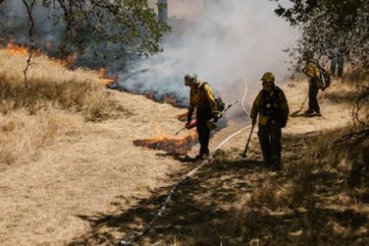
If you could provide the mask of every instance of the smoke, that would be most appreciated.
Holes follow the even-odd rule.
[[[14,41],[20,44],[29,44],[30,39],[29,34],[30,23],[24,3],[20,0],[10,0],[12,1],[7,1],[3,4],[3,8],[0,14],[0,35],[4,37],[11,37],[9,41]],[[47,49],[56,49],[60,42],[61,35],[65,28],[65,24],[61,19],[57,24],[52,18],[62,13],[56,9],[49,9],[42,6],[42,0],[37,0],[33,12],[33,18],[35,26],[34,34],[36,37],[34,45],[41,49],[47,44],[52,45]]]
[[[218,95],[222,96],[226,103],[252,96],[254,91],[260,88],[259,79],[265,71],[272,71],[276,76],[277,84],[282,84],[288,72],[287,55],[282,50],[291,46],[297,36],[288,24],[274,14],[276,3],[267,0],[168,0],[170,23],[172,27],[172,33],[168,34],[162,42],[163,52],[148,58],[124,58],[110,62],[106,60],[106,65],[113,74],[119,75],[120,79],[117,86],[138,93],[155,92],[157,96],[174,95],[183,105],[187,105],[188,99],[188,88],[183,85],[183,78],[186,73],[197,73],[200,79],[209,82]],[[58,46],[61,34],[65,27],[65,23],[61,21],[56,25],[52,20],[51,16],[61,14],[55,9],[53,13],[38,4],[34,14],[36,25],[36,39],[40,46],[50,42],[54,48]],[[28,37],[27,33],[29,25],[24,6],[21,0],[11,0],[1,16],[1,24],[14,32],[12,36],[20,43],[27,43]],[[245,85],[249,90],[248,96],[244,96]],[[94,63],[99,62],[95,59],[87,59]]]
[[[119,72],[121,79],[119,86],[129,90],[153,91],[164,94],[173,94],[187,102],[188,94],[188,88],[183,85],[183,78],[186,73],[197,73],[200,79],[208,81],[217,93],[221,95],[229,103],[235,99],[241,100],[243,95],[244,83],[251,89],[261,87],[259,82],[263,72],[270,71],[275,74],[277,84],[282,84],[288,73],[287,55],[281,50],[288,48],[295,40],[296,33],[282,20],[274,14],[275,5],[272,1],[248,0],[215,0],[211,1],[197,1],[198,5],[194,12],[196,16],[189,14],[186,19],[179,19],[171,16],[172,33],[167,36],[162,45],[164,51],[152,57],[133,62],[123,71]],[[169,13],[184,13],[174,8],[194,2],[181,0],[181,4],[171,5],[171,1],[169,0]],[[115,66],[115,70],[119,70],[119,66]],[[202,4],[202,11],[198,11]]]

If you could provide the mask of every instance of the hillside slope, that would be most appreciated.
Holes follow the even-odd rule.
[[[155,103],[142,96],[104,90],[96,73],[84,71],[93,82],[92,89],[83,82],[83,91],[89,91],[92,96],[79,103],[73,96],[70,104],[56,95],[65,93],[65,83],[51,96],[51,89],[44,90],[45,101],[35,103],[30,101],[17,107],[12,103],[3,104],[0,122],[3,133],[0,179],[0,245],[114,245],[117,241],[140,229],[147,224],[155,213],[170,185],[184,173],[195,167],[196,163],[176,158],[163,152],[134,146],[133,141],[164,135],[171,136],[184,125],[175,116],[185,111],[165,104]],[[244,131],[225,145],[213,164],[206,166],[195,178],[179,188],[170,206],[155,228],[141,241],[143,245],[244,245],[248,243],[262,243],[282,246],[286,241],[292,244],[312,241],[335,244],[339,240],[356,240],[358,246],[368,242],[367,188],[361,188],[353,192],[346,187],[343,175],[335,166],[319,167],[313,164],[312,155],[327,132],[331,134],[351,123],[350,108],[351,89],[337,85],[320,96],[323,118],[292,117],[284,131],[284,170],[280,173],[274,173],[262,168],[259,146],[254,133],[247,160],[240,158],[239,153],[243,150],[248,132]],[[285,86],[292,113],[299,109],[306,93],[306,83],[297,83]],[[230,134],[243,126],[232,124],[217,133],[211,141],[212,150]],[[0,75],[2,83],[9,87],[9,71],[20,74],[19,83],[22,71],[2,69]],[[22,64],[22,57],[0,59],[2,67],[13,66],[15,60]],[[70,73],[70,84],[79,81],[80,71],[66,71],[61,74]],[[41,81],[40,76],[35,73],[30,81]],[[197,152],[198,146],[194,146],[190,154]],[[14,96],[2,100],[15,101]],[[5,147],[8,143],[12,145],[11,151]],[[49,81],[60,81],[55,77]],[[344,162],[341,167],[348,170]],[[189,135],[186,131],[181,137]]]
[[[7,51],[0,50],[0,80],[3,94],[2,98],[0,122],[1,129],[0,168],[0,245],[63,245],[90,229],[90,225],[79,217],[117,211],[130,206],[149,194],[151,190],[165,183],[167,176],[181,168],[181,164],[172,160],[158,155],[152,151],[146,151],[133,145],[134,140],[175,132],[183,124],[176,119],[176,114],[180,111],[171,106],[152,102],[144,97],[106,90],[96,72],[80,70],[70,71],[62,67],[60,63],[41,56],[36,58],[29,72],[30,88],[24,89],[23,73],[26,57],[22,54],[11,54]]]
[[[246,130],[229,142],[224,147],[216,156],[215,161],[200,171],[197,176],[180,187],[163,217],[159,219],[153,230],[141,239],[140,245],[297,245],[365,245],[369,242],[368,223],[369,210],[367,205],[369,190],[364,180],[362,186],[352,188],[346,183],[352,167],[349,159],[336,164],[331,155],[339,156],[327,149],[330,140],[340,136],[343,130],[351,125],[351,111],[352,90],[347,85],[337,84],[320,95],[323,117],[317,118],[291,117],[283,136],[283,171],[276,173],[263,168],[261,154],[255,133],[246,159],[240,157],[248,134]],[[71,242],[69,246],[84,245],[113,245],[121,238],[127,238],[148,224],[164,200],[163,196],[171,187],[162,187],[153,191],[151,197],[141,200],[139,204],[119,213],[107,213],[94,217],[85,218],[92,226],[92,230]],[[297,83],[284,86],[291,108],[291,112],[295,112],[299,109],[307,91],[306,83]],[[217,133],[212,140],[212,149],[241,126],[233,125]],[[173,181],[180,179],[179,174],[174,176]]]

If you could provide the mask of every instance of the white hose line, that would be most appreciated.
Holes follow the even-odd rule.
[[[204,166],[208,163],[210,163],[213,158],[215,154],[219,149],[233,138],[239,134],[243,131],[251,127],[253,125],[248,125],[235,132],[229,136],[218,145],[210,156],[197,167],[188,173],[181,177],[181,179],[172,185],[163,204],[157,213],[149,223],[147,227],[142,230],[141,232],[131,236],[131,239],[126,241],[123,240],[118,243],[119,246],[127,246],[132,245],[132,243],[136,242],[144,235],[149,231],[151,230],[154,225],[155,221],[162,215],[170,201],[172,196],[175,192],[178,186],[182,183],[188,179],[192,177]]]
[[[233,138],[239,134],[243,131],[252,127],[252,125],[248,125],[235,132],[229,136],[218,145],[210,156],[197,167],[188,173],[181,177],[181,179],[172,185],[163,204],[157,213],[149,223],[147,227],[139,233],[131,236],[129,240],[125,241],[123,240],[118,242],[118,246],[128,246],[137,241],[144,235],[151,230],[156,220],[162,215],[170,201],[172,196],[175,192],[178,186],[185,181],[190,178],[194,176],[199,170],[213,159],[214,155],[219,149]],[[246,98],[248,91],[248,85],[246,80],[244,84],[245,85],[244,92],[241,102],[241,106],[244,113],[248,115],[244,106],[244,102]],[[232,105],[235,103],[231,104]]]
[[[244,92],[241,102],[241,107],[243,111],[246,114],[244,115],[249,115],[246,111],[245,107],[244,104],[245,106],[245,101],[247,96],[248,90],[248,84],[246,80],[245,79],[244,86]]]

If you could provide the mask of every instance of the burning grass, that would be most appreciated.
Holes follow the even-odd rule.
[[[169,154],[174,155],[185,155],[192,147],[194,145],[197,143],[197,133],[194,131],[192,131],[191,135],[181,138],[172,138],[165,136],[160,136],[149,139],[144,139],[136,140],[134,141],[134,145],[148,148],[158,150],[162,150]]]
[[[98,72],[87,71],[83,69],[78,69],[74,71],[70,71],[59,63],[46,57],[41,55],[33,58],[32,63],[27,74],[28,78],[28,85],[25,84],[23,71],[25,69],[27,56],[24,53],[24,48],[12,49],[0,50],[0,92],[1,109],[3,114],[7,114],[14,110],[25,108],[32,114],[38,111],[46,108],[50,104],[57,108],[64,109],[74,112],[80,112],[84,115],[85,119],[94,121],[103,119],[108,117],[115,110],[114,104],[105,88],[105,84],[108,79],[100,71],[100,77]]]
[[[105,71],[98,72],[81,69],[69,70],[67,64],[72,60],[61,61],[49,58],[36,51],[33,55],[32,61],[27,73],[28,84],[25,84],[24,73],[29,52],[27,48],[10,44],[4,49],[0,49],[0,129],[1,133],[0,140],[0,169],[19,163],[25,163],[36,155],[40,148],[51,144],[60,136],[68,132],[74,124],[74,118],[81,114],[86,121],[100,121],[116,115],[124,110],[116,105],[111,96],[109,91],[105,89],[105,83],[111,80],[105,77]]]

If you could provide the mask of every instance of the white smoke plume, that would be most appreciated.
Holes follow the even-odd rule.
[[[259,82],[263,72],[270,71],[276,75],[276,84],[282,84],[288,73],[286,61],[288,57],[282,50],[288,48],[296,40],[296,33],[281,19],[274,15],[275,3],[267,0],[226,0],[198,1],[195,9],[194,1],[186,0],[179,1],[169,0],[168,4],[173,30],[166,38],[162,45],[164,51],[147,59],[129,65],[125,71],[120,73],[121,80],[119,84],[128,90],[155,91],[159,93],[174,93],[180,98],[188,99],[188,90],[183,83],[183,78],[186,73],[197,73],[200,79],[208,81],[217,92],[225,98],[228,103],[235,99],[241,100],[243,93],[243,83],[247,82],[250,87],[258,89],[262,86]],[[181,21],[170,13],[180,13],[187,18]],[[188,6],[193,6],[193,14]],[[187,5],[186,12],[182,11]]]
[[[281,84],[287,75],[287,54],[282,51],[292,45],[296,38],[296,33],[290,28],[288,24],[274,14],[276,4],[269,0],[168,0],[170,23],[173,28],[172,33],[168,34],[162,42],[163,52],[148,58],[130,60],[126,57],[110,63],[108,58],[106,65],[113,74],[118,74],[120,78],[119,85],[127,90],[138,92],[152,91],[160,95],[173,94],[185,105],[188,100],[188,88],[183,85],[183,78],[186,73],[197,73],[200,79],[208,81],[217,92],[229,103],[236,99],[241,100],[243,96],[244,84],[247,83],[250,90],[249,95],[253,95],[252,89],[260,89],[259,79],[265,71],[272,71],[276,76],[277,84]],[[24,6],[21,0],[11,0],[1,15],[2,25],[10,26],[17,41],[24,44],[29,37],[27,33],[29,24],[27,20]],[[54,49],[58,45],[61,34],[65,27],[63,21],[56,26],[50,18],[51,13],[42,7],[36,7],[34,15],[36,26],[37,41],[41,45],[52,42]],[[153,9],[157,0],[151,0]],[[96,62],[96,58],[90,60]]]

